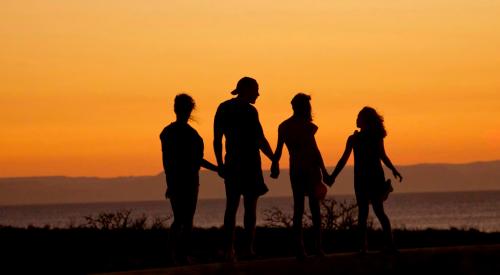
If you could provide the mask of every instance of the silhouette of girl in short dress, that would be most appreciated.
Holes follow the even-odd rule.
[[[199,171],[201,167],[216,171],[217,167],[204,159],[203,156],[204,146],[203,141],[195,129],[188,124],[192,111],[195,107],[195,102],[188,94],[180,94],[175,97],[174,110],[177,117],[176,121],[164,128],[160,135],[162,150],[163,163],[167,184],[166,198],[170,200],[174,218],[173,222],[170,229],[169,240],[169,245],[170,255],[175,263],[185,264],[189,262],[188,253],[189,255],[190,237],[193,225],[193,220],[197,204],[199,184]]]
[[[286,144],[290,155],[290,177],[293,194],[294,204],[293,226],[296,243],[296,255],[298,259],[306,257],[304,246],[302,232],[302,219],[304,212],[304,202],[305,196],[309,197],[309,205],[313,220],[313,227],[315,235],[315,254],[320,255],[324,254],[321,248],[321,226],[320,201],[326,196],[326,188],[322,182],[323,175],[328,178],[328,174],[324,165],[323,160],[314,136],[318,128],[312,121],[310,100],[310,96],[299,92],[291,101],[294,113],[291,117],[280,124],[278,131],[278,142],[271,169],[271,177],[277,178],[279,174],[279,161],[282,153],[283,145]]]
[[[360,252],[364,253],[367,249],[366,231],[370,203],[383,228],[387,252],[393,252],[397,251],[394,244],[390,221],[384,210],[383,203],[392,189],[390,182],[385,180],[384,172],[381,163],[381,161],[391,170],[395,178],[401,181],[402,177],[390,160],[385,151],[383,138],[387,135],[383,122],[383,117],[378,114],[375,109],[369,107],[365,107],[359,112],[356,123],[360,130],[355,132],[348,138],[345,150],[332,175],[330,181],[330,186],[345,165],[352,151],[354,151],[354,186],[358,210],[358,225],[361,245]]]

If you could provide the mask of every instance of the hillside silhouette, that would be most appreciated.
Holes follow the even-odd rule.
[[[163,194],[165,190],[165,179],[163,173],[151,176],[142,176],[107,178],[89,177],[36,177],[0,178],[0,205],[44,204],[59,203],[108,202],[163,200]],[[424,164],[401,166],[401,171],[405,176],[405,182],[394,187],[396,193],[419,192],[443,192],[500,190],[500,160],[495,161],[478,162],[463,164]],[[200,171],[200,198],[224,198],[224,188],[222,180],[216,174],[206,171]],[[348,166],[344,172],[338,177],[335,186],[328,191],[328,195],[352,194],[353,170],[352,166]],[[291,196],[289,177],[281,177],[277,180],[269,179],[269,171],[263,171],[270,190],[266,196]],[[282,169],[282,175],[288,174],[288,169]],[[390,175],[387,170],[385,175]]]

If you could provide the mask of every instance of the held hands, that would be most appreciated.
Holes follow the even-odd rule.
[[[329,175],[329,174],[325,172],[324,171],[322,176],[323,178],[323,182],[330,187],[334,184],[335,178],[333,175]]]
[[[279,163],[277,162],[272,162],[271,169],[271,178],[276,179],[279,177],[280,172],[279,167]]]
[[[325,183],[330,187],[332,187],[335,182],[335,178],[336,179],[333,175],[331,175],[327,177],[327,181]]]

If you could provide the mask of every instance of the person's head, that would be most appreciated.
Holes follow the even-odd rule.
[[[293,98],[291,102],[293,111],[294,111],[294,116],[301,118],[307,121],[312,121],[312,110],[310,102],[311,98],[309,95],[302,93],[297,93]]]
[[[252,104],[254,104],[259,95],[258,91],[259,89],[258,83],[255,79],[248,77],[243,77],[238,81],[236,89],[231,92],[231,94],[236,95],[237,95],[238,98],[248,102]]]
[[[191,118],[191,114],[193,110],[195,107],[195,102],[193,98],[187,94],[183,93],[182,94],[178,94],[175,98],[174,105],[174,111],[177,117],[177,120],[182,121],[186,121],[186,122]]]
[[[363,131],[367,132],[374,135],[378,137],[384,138],[387,134],[384,125],[384,120],[382,116],[378,114],[374,108],[366,106],[359,113],[356,121],[356,125]]]

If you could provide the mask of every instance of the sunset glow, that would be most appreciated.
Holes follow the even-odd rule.
[[[197,106],[192,124],[204,139],[206,158],[213,161],[212,134],[213,118],[218,104],[231,97],[230,92],[242,76],[251,76],[259,82],[261,95],[256,104],[266,135],[274,150],[277,136],[277,125],[291,114],[290,100],[298,91],[311,94],[315,122],[319,127],[317,139],[327,166],[335,165],[344,148],[346,139],[355,129],[356,115],[364,105],[372,106],[385,116],[387,131],[386,148],[394,164],[449,162],[453,163],[500,159],[500,1],[427,0],[419,1],[248,1],[145,1],[117,0],[104,1],[62,0],[44,1],[2,0],[0,4],[0,130],[0,177],[47,175],[90,176],[111,176],[156,174],[162,171],[159,132],[174,119],[173,97],[184,91],[195,98]],[[270,168],[267,159],[262,168]]]

